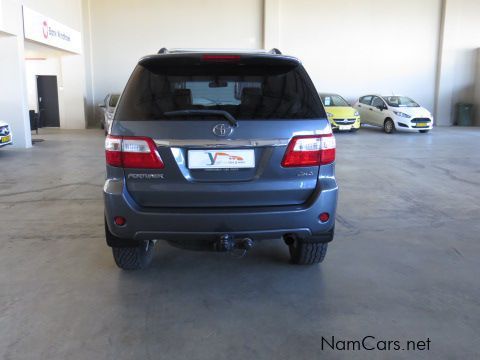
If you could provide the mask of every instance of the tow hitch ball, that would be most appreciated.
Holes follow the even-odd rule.
[[[247,237],[240,239],[236,239],[232,236],[227,234],[222,234],[219,238],[215,243],[215,250],[221,252],[226,252],[230,251],[237,250],[243,251],[243,255],[252,248],[254,243],[252,239]]]

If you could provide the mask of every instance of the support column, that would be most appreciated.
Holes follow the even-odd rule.
[[[454,53],[452,49],[451,38],[452,25],[450,17],[450,11],[448,8],[448,0],[442,0],[441,20],[437,69],[435,96],[435,106],[434,115],[436,125],[444,126],[453,125],[453,109],[452,105],[453,97],[455,58]]]
[[[480,126],[480,47],[479,47],[476,52],[476,76],[475,83],[474,96],[474,100],[473,102],[475,106],[474,121],[474,125],[479,126]]]
[[[272,48],[279,48],[281,51],[280,36],[280,0],[264,0],[263,28],[263,47],[268,50]]]
[[[7,122],[11,127],[13,135],[14,147],[21,148],[28,148],[32,146],[29,116],[27,109],[28,100],[26,88],[25,69],[24,42],[23,33],[21,5],[16,2],[1,0],[2,4],[3,25],[5,32],[0,31],[0,120]]]
[[[437,125],[453,125],[455,108],[456,103],[462,102],[469,103],[474,102],[477,50],[480,46],[480,38],[472,34],[480,34],[480,24],[477,18],[480,11],[480,2],[476,0],[442,0],[442,15],[440,32],[439,53],[435,100],[435,115]]]

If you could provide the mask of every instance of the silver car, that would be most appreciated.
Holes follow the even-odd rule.
[[[120,96],[119,94],[109,94],[105,97],[104,101],[100,106],[103,110],[103,114],[101,122],[101,128],[105,130],[105,134],[107,134],[111,124],[113,120],[114,113]]]

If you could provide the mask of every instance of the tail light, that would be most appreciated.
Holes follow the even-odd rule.
[[[293,138],[288,145],[287,149],[282,162],[282,167],[302,167],[315,166],[329,164],[335,161],[336,143],[333,134],[328,134],[324,135],[317,135],[297,136]]]
[[[143,137],[130,137],[112,136],[108,135],[105,142],[106,160],[107,164],[115,167],[132,168],[155,169],[160,169],[164,168],[164,164],[156,148],[155,144],[151,138]]]

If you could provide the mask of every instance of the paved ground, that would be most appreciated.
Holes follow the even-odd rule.
[[[245,258],[239,260],[227,255],[181,251],[163,244],[157,247],[156,259],[150,268],[142,272],[128,273],[116,269],[109,249],[104,245],[101,190],[104,174],[101,130],[40,132],[45,141],[28,150],[0,149],[0,200],[0,359],[309,359],[325,358],[455,358],[472,359],[480,358],[480,129],[440,128],[429,134],[397,134],[389,136],[376,129],[362,129],[358,134],[338,134],[337,174],[341,189],[336,238],[323,265],[311,267],[298,267],[288,264],[287,249],[281,241],[260,244]],[[430,351],[334,351],[320,348],[322,336],[329,340],[360,340],[365,336],[374,336],[378,340],[430,340]]]

